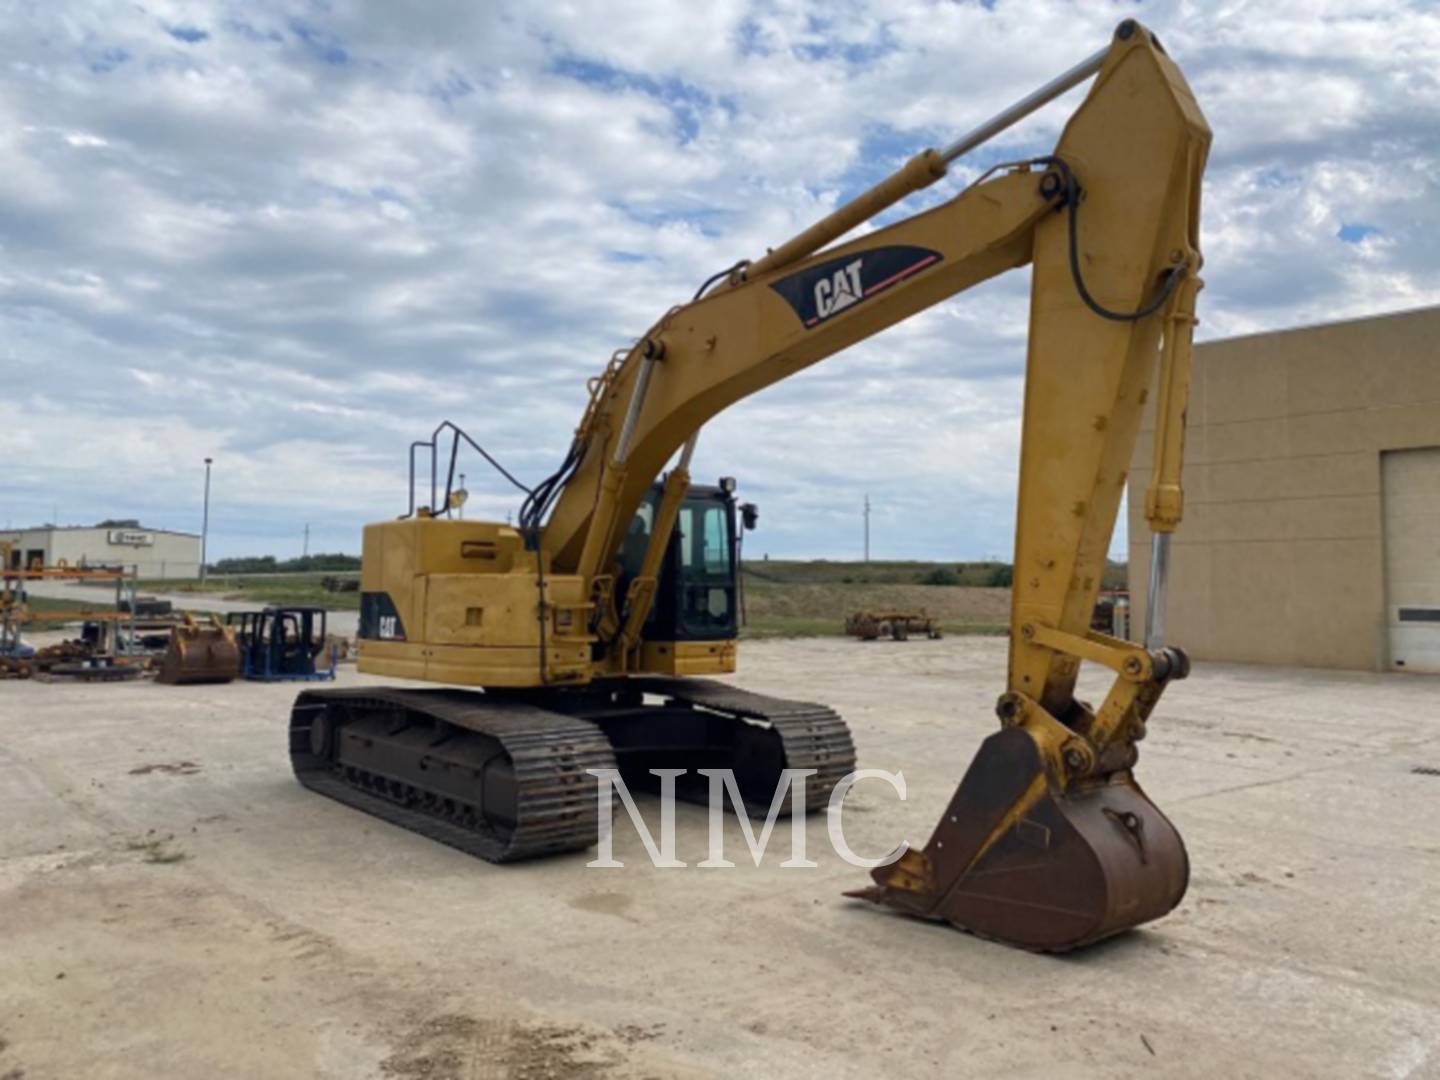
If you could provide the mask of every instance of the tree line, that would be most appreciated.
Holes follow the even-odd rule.
[[[360,556],[338,553],[318,553],[310,555],[282,560],[270,555],[254,557],[240,557],[221,559],[208,565],[208,572],[218,574],[253,574],[359,570],[361,566]]]

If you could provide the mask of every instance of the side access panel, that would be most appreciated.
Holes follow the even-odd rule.
[[[737,644],[733,639],[720,641],[645,642],[642,650],[641,666],[644,673],[668,676],[701,676],[733,673],[736,669]]]

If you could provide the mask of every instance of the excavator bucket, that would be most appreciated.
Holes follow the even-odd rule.
[[[1061,952],[1083,946],[1163,915],[1179,904],[1188,883],[1188,857],[1177,830],[1143,793],[1127,769],[1065,785],[1046,764],[1029,732],[1014,726],[989,737],[980,748],[923,852],[903,849],[896,860],[871,872],[876,884],[849,895],[922,917],[947,922],[980,936],[1037,951]]]
[[[201,683],[219,683],[232,681],[239,676],[239,653],[233,628],[223,624],[213,615],[203,624],[187,613],[182,623],[173,627],[169,643],[156,675],[156,682],[177,685]]]

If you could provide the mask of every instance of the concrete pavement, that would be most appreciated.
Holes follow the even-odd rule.
[[[217,687],[0,683],[0,881],[0,1073],[26,1077],[735,1077],[1440,1077],[1440,827],[1440,778],[1413,770],[1440,766],[1440,682],[1432,678],[1205,665],[1168,691],[1141,749],[1140,781],[1185,835],[1194,869],[1189,895],[1171,916],[1102,946],[1061,958],[1029,955],[842,899],[865,876],[828,850],[823,818],[807,824],[813,869],[782,869],[789,837],[779,836],[759,869],[748,865],[737,823],[725,835],[734,869],[703,869],[708,825],[702,808],[679,808],[676,849],[687,869],[653,869],[628,822],[617,820],[617,869],[588,868],[582,855],[505,867],[486,865],[298,788],[286,764],[285,721],[294,687],[240,683]],[[954,637],[940,642],[775,641],[742,646],[742,686],[833,703],[854,726],[862,765],[905,772],[907,802],[871,780],[846,801],[846,837],[858,852],[880,855],[902,838],[922,843],[992,719],[1005,664],[1003,640]],[[1105,680],[1087,671],[1081,688],[1098,699]],[[345,670],[340,685],[378,681]],[[658,803],[639,797],[654,830]]]

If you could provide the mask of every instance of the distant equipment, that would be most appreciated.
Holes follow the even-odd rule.
[[[933,640],[943,638],[943,632],[939,621],[930,617],[924,609],[908,610],[865,610],[856,610],[846,618],[845,632],[866,641],[876,640],[882,637],[889,637],[897,641],[905,641],[911,634],[922,635]]]
[[[211,614],[205,622],[197,621],[192,614],[186,613],[182,622],[172,627],[168,646],[156,674],[156,683],[175,685],[207,683],[228,683],[240,675],[240,662],[235,631]]]
[[[258,681],[326,681],[335,679],[336,647],[331,644],[328,664],[318,670],[317,660],[326,650],[326,611],[319,607],[293,606],[271,606],[259,611],[229,613],[226,617],[227,629],[232,629],[239,650],[240,672],[246,679]]]
[[[117,601],[117,610],[124,612],[129,612],[133,609],[135,616],[162,616],[171,614],[173,609],[172,601],[160,599],[152,596],[137,596],[132,606],[131,601],[123,597]]]
[[[1091,621],[1091,629],[1121,640],[1126,640],[1129,636],[1129,595],[1127,589],[1103,590],[1098,597]]]

